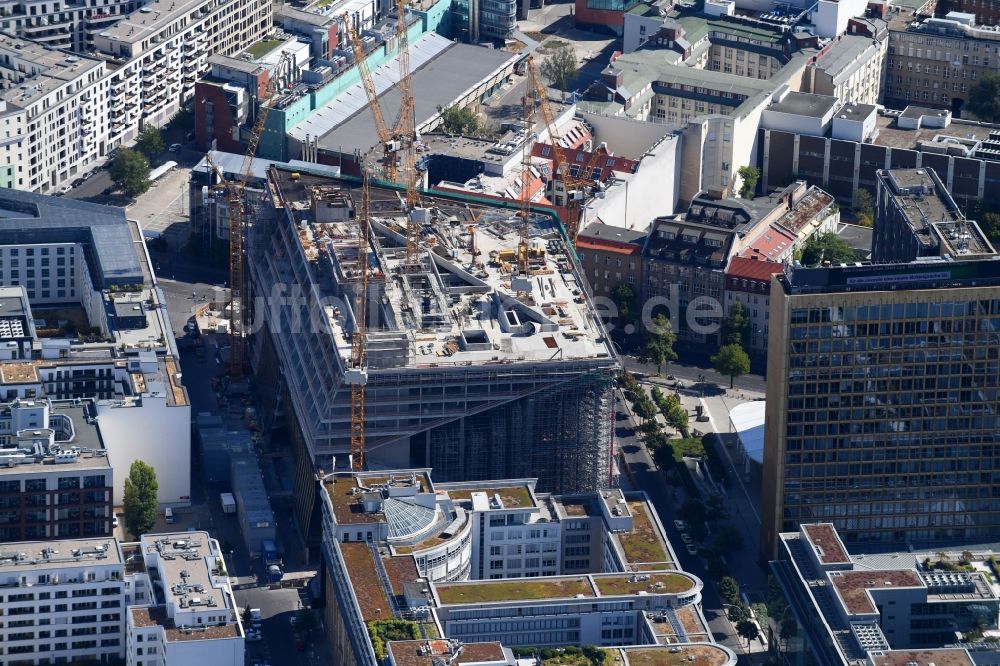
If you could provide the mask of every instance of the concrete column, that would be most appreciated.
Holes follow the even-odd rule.
[[[856,192],[860,185],[859,181],[860,179],[861,153],[861,143],[856,143],[855,148],[854,165],[853,174],[852,191]]]
[[[830,166],[831,146],[831,139],[827,138],[824,143],[823,182],[824,188],[828,187]]]
[[[763,192],[767,193],[769,191],[768,186],[769,151],[770,134],[770,130],[764,129],[764,141],[763,143],[764,149],[762,161],[762,175],[761,173]]]
[[[948,165],[946,182],[946,186],[950,193],[953,187],[954,167],[954,157],[949,155],[948,160]]]
[[[981,200],[984,196],[985,190],[985,183],[986,161],[980,161],[979,168],[979,175],[978,180],[977,195]]]
[[[794,137],[793,147],[792,166],[792,171],[794,175],[798,176],[799,164],[800,136],[799,134],[795,134]]]

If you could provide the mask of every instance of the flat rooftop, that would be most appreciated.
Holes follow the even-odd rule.
[[[927,650],[893,650],[871,653],[870,658],[873,666],[973,666],[974,662],[966,649],[929,649]]]
[[[220,2],[207,3],[203,0],[153,0],[135,11],[128,14],[118,22],[101,32],[100,36],[120,42],[135,44],[147,38],[178,18],[191,13],[203,6],[213,10]]]
[[[520,56],[510,52],[454,42],[436,33],[427,33],[411,43],[411,74],[414,97],[414,120],[418,128],[438,113],[438,106],[450,104],[506,66],[511,66]],[[319,138],[319,148],[350,154],[359,151],[364,156],[379,144],[379,138],[363,87],[359,82],[349,88],[290,130],[289,135],[301,141],[308,135]],[[372,71],[372,77],[383,113],[391,119],[400,106],[398,58],[394,57]]]
[[[908,588],[924,588],[925,584],[916,571],[912,570],[877,570],[875,571],[835,571],[828,574],[830,580],[842,601],[848,615],[875,614],[877,610],[869,592],[870,590]]]
[[[85,75],[90,71],[103,66],[102,61],[57,49],[48,48],[38,43],[3,34],[0,38],[0,60],[4,56],[9,56],[11,60],[31,63],[27,73],[8,67],[0,67],[0,71],[9,72],[9,79],[6,75],[0,79],[0,98],[14,107],[23,109],[59,88]]]
[[[773,103],[769,106],[768,110],[777,112],[816,118],[821,118],[830,114],[841,102],[837,97],[806,93],[789,92],[781,101]]]
[[[579,597],[594,597],[598,595],[589,577],[547,577],[465,582],[433,585],[442,606],[449,605],[565,599]]]
[[[336,521],[340,525],[381,523],[387,521],[383,512],[366,512],[364,505],[364,492],[374,488],[384,486],[412,487],[411,474],[394,474],[390,475],[377,473],[357,474],[349,472],[336,473],[324,486],[332,504]],[[414,474],[420,492],[431,492],[432,488],[427,473],[420,472]]]
[[[520,220],[516,207],[504,208],[467,198],[452,198],[436,193],[422,197],[418,268],[405,267],[405,232],[409,224],[399,191],[373,186],[369,263],[369,294],[378,294],[384,311],[377,321],[369,321],[367,349],[370,371],[402,367],[439,367],[518,362],[546,363],[582,360],[597,366],[614,363],[613,351],[586,291],[586,282],[566,244],[561,225],[550,215],[533,213],[529,219],[529,293],[515,294],[510,272],[515,268]],[[283,207],[299,228],[299,248],[310,265],[313,284],[324,294],[340,298],[357,288],[358,225],[353,221],[317,223],[311,209],[314,193],[327,187],[360,202],[358,183],[321,176],[274,167],[269,175],[273,204]],[[353,308],[353,295],[340,311],[329,305],[325,313],[337,351],[345,362],[349,360],[354,319],[342,310]]]
[[[392,619],[393,615],[391,602],[384,587],[381,582],[370,548],[366,543],[351,542],[338,544],[351,579],[352,588],[363,618],[366,622],[371,621]]]
[[[813,546],[822,563],[829,564],[849,563],[851,560],[839,537],[835,528],[832,524],[811,524],[802,526],[802,530]]]
[[[488,501],[492,502],[495,496],[499,496],[502,507],[489,507],[506,509],[519,508],[532,508],[538,505],[532,496],[530,484],[525,483],[516,485],[487,485],[455,488],[453,484],[440,484],[437,489],[447,491],[450,498],[457,501],[472,500],[472,493],[485,493]]]
[[[498,642],[482,643],[462,643],[460,652],[449,640],[416,640],[412,641],[391,641],[386,645],[395,666],[437,666],[442,663],[453,664],[460,664],[490,662],[507,662],[502,645]]]
[[[212,549],[210,535],[203,531],[144,535],[141,541],[143,550],[148,555],[157,552],[160,577],[163,582],[163,594],[169,604],[174,604],[177,611],[189,611],[203,608],[213,611],[229,608],[229,599],[224,589],[218,588],[214,585],[211,567],[215,564],[214,558],[221,555]]]
[[[223,624],[219,624],[199,626],[184,626],[178,627],[162,607],[130,607],[129,611],[132,617],[133,626],[146,628],[158,626],[164,630],[167,641],[175,642],[222,639],[232,639],[240,636],[239,625],[234,621]]]
[[[111,465],[96,421],[93,417],[92,402],[86,401],[77,404],[72,401],[52,401],[50,407],[48,427],[56,431],[55,443],[63,452],[77,446],[80,450],[79,454],[71,459],[63,459],[57,464],[53,456],[47,455],[41,458],[29,458],[10,467],[0,465],[0,475],[18,475],[26,473],[57,472],[64,470],[110,469]],[[11,442],[10,446],[0,449],[0,453],[7,454],[18,453],[16,442]],[[0,409],[7,410],[10,405],[3,405]]]
[[[633,527],[631,533],[617,533],[612,536],[619,543],[628,565],[634,570],[644,570],[652,568],[645,565],[659,565],[654,568],[671,568],[674,564],[673,559],[670,555],[663,536],[653,520],[648,506],[645,501],[633,500],[628,501],[627,505],[633,521]]]
[[[124,558],[115,538],[87,538],[46,541],[19,542],[0,546],[0,578],[5,572],[17,570],[48,571],[54,569],[77,568],[91,564],[110,565],[122,564]]]
[[[700,666],[724,666],[731,663],[735,664],[736,658],[734,654],[721,646],[709,644],[678,644],[669,646],[623,648],[619,650],[625,657],[629,666],[687,666],[691,665]]]
[[[642,592],[653,594],[678,594],[690,591],[696,586],[695,581],[688,576],[680,573],[635,573],[631,574],[595,575],[593,579],[600,596],[613,596],[632,595]]]

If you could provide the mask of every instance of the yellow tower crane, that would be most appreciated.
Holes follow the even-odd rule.
[[[369,260],[370,203],[369,178],[365,169],[362,173],[362,186],[361,203],[356,217],[358,221],[358,258],[354,307],[355,326],[352,337],[351,360],[344,379],[351,387],[351,416],[350,445],[352,470],[359,471],[364,469],[365,450],[365,389],[367,381],[367,353],[366,348]]]

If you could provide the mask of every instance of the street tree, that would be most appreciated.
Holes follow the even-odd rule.
[[[740,598],[739,584],[735,579],[730,576],[724,576],[716,583],[716,589],[721,599],[726,603],[730,605],[734,605],[738,603]]]
[[[720,348],[719,352],[710,359],[715,370],[721,374],[730,376],[731,380],[731,384],[730,389],[734,387],[735,378],[749,373],[750,369],[750,358],[739,344],[727,344]]]
[[[1000,117],[1000,75],[993,72],[984,72],[977,83],[971,86],[966,104],[966,108],[976,115],[979,119],[991,122],[997,122]]]
[[[655,418],[657,410],[653,402],[642,392],[640,399],[636,401],[633,407],[636,414],[645,421],[650,421]]]
[[[564,97],[569,88],[569,84],[577,74],[577,60],[572,46],[566,43],[553,51],[551,55],[543,61],[540,67],[540,72],[551,84],[562,92]]]
[[[726,499],[724,495],[720,493],[716,493],[709,496],[706,503],[706,519],[711,522],[717,522],[723,520],[728,517],[728,509],[726,505]]]
[[[139,133],[135,146],[135,150],[141,153],[150,159],[161,153],[165,150],[165,144],[163,140],[159,129],[152,126],[148,126]]]
[[[478,116],[471,108],[454,105],[447,108],[438,107],[442,123],[442,127],[446,133],[464,136],[476,135],[481,129],[481,124]]]
[[[736,630],[739,636],[747,640],[747,647],[749,648],[752,641],[759,638],[759,630],[757,625],[750,619],[746,619],[736,623]]]
[[[731,623],[736,624],[742,621],[750,619],[751,615],[749,606],[741,602],[738,602],[730,606],[727,612],[727,616]]]
[[[689,437],[689,416],[687,411],[680,402],[679,398],[674,394],[670,394],[664,399],[664,403],[661,407],[661,411],[668,424],[679,432],[683,438]]]
[[[127,148],[119,149],[110,169],[110,175],[117,188],[121,190],[127,197],[135,197],[147,191],[150,186],[149,174],[150,168],[148,159],[142,154]]]
[[[736,528],[731,525],[726,524],[718,527],[713,536],[712,547],[718,554],[727,555],[738,551],[743,548],[744,542],[742,535]]]
[[[749,342],[750,322],[746,309],[742,302],[736,301],[730,308],[726,317],[722,320],[721,327],[721,344],[725,345],[730,344],[736,344],[745,345]]]
[[[657,375],[661,374],[662,367],[665,363],[676,359],[677,355],[673,348],[676,338],[671,326],[670,321],[665,315],[660,314],[653,318],[652,325],[647,329],[646,342],[642,355],[643,361],[655,363],[657,370]]]
[[[123,504],[125,525],[131,534],[137,539],[150,530],[155,524],[158,501],[158,484],[155,471],[152,467],[141,460],[136,460],[130,467],[129,476],[125,479],[124,488]]]
[[[760,171],[757,167],[750,165],[745,165],[738,168],[738,175],[743,181],[739,194],[740,198],[748,199],[753,198],[760,178]]]
[[[701,501],[695,498],[688,498],[682,503],[677,512],[678,516],[684,521],[690,525],[698,523],[704,523],[706,516],[706,507]]]

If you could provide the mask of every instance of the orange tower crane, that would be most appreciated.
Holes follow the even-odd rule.
[[[358,233],[358,258],[354,307],[355,326],[352,336],[351,359],[344,379],[351,387],[351,421],[350,438],[351,464],[352,470],[359,471],[364,469],[365,450],[365,388],[367,381],[367,354],[366,347],[368,292],[370,208],[370,198],[369,181],[367,171],[363,171],[361,203],[357,218],[359,226]]]
[[[228,193],[229,229],[231,342],[229,372],[233,380],[241,378],[246,370],[246,345],[247,315],[244,301],[247,285],[244,269],[245,259],[245,243],[247,226],[245,214],[245,191],[252,172],[252,165],[270,109],[270,104],[278,89],[278,72],[282,71],[289,58],[288,52],[283,52],[268,81],[264,98],[260,101],[256,118],[250,134],[239,178],[234,182],[224,181]]]

